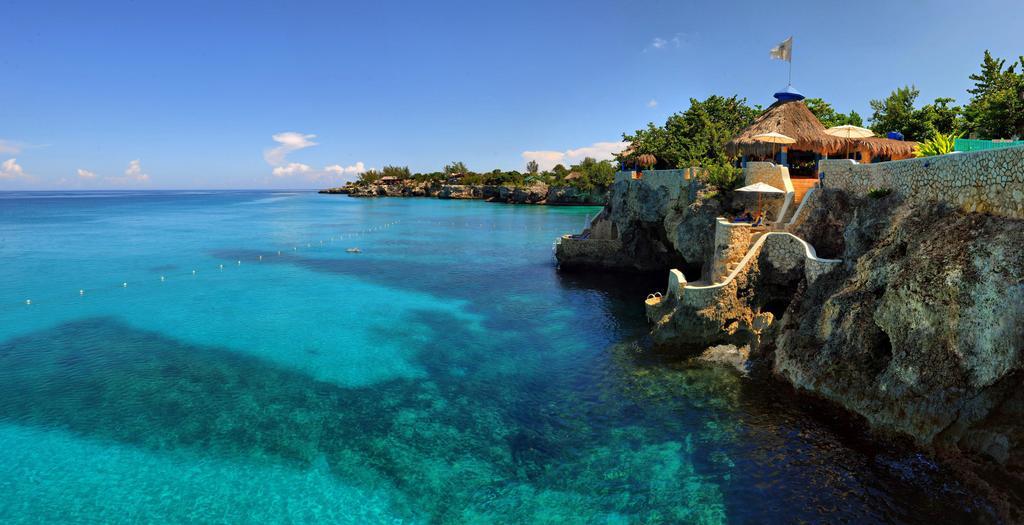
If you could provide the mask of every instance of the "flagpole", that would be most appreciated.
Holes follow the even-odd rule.
[[[789,55],[789,78],[788,85],[792,87],[792,43],[790,44]]]

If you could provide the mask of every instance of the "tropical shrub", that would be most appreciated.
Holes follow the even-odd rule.
[[[739,187],[742,183],[743,179],[742,170],[729,164],[723,164],[712,163],[702,167],[703,171],[699,178],[709,187],[721,193],[727,193]]]
[[[871,188],[868,192],[868,197],[875,199],[880,199],[886,197],[892,193],[892,188]]]
[[[935,132],[932,138],[919,144],[914,154],[918,157],[922,157],[947,154],[955,151],[955,140],[962,137],[963,133],[957,134],[952,133],[946,134]]]

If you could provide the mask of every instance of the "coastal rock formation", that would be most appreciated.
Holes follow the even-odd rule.
[[[1024,466],[1024,335],[1024,220],[957,211],[942,205],[900,206],[889,217],[859,213],[845,230],[847,269],[800,290],[781,322],[772,359],[774,370],[797,386],[822,395],[865,417],[873,427],[908,434],[923,445],[975,452],[1019,471]]]
[[[858,196],[841,189],[816,190],[788,233],[769,233],[763,243],[753,242],[748,262],[722,283],[712,286],[670,285],[664,297],[647,301],[653,339],[659,347],[695,355],[714,344],[750,345],[750,356],[796,387],[829,400],[864,418],[874,430],[912,437],[922,447],[970,464],[970,475],[999,488],[995,499],[1010,502],[1001,510],[1010,517],[1024,507],[1024,248],[1024,219],[966,211],[949,204],[906,201],[902,195]],[[821,255],[842,259],[826,265],[799,253],[806,239],[822,249]]]
[[[724,208],[719,198],[696,191],[672,191],[666,186],[649,184],[639,181],[622,180],[613,184],[608,204],[580,236],[563,237],[556,248],[556,256],[562,268],[588,268],[651,271],[680,268],[693,280],[699,279],[703,271],[703,262],[708,259],[713,247],[714,222]],[[684,187],[684,182],[680,179],[676,186]]]
[[[609,194],[608,189],[597,187],[587,190],[566,186],[551,186],[541,183],[536,183],[526,187],[483,185],[466,185],[408,181],[397,183],[349,184],[342,187],[319,190],[323,194],[345,194],[355,197],[431,197],[443,199],[481,199],[490,202],[517,204],[578,205],[605,205]]]

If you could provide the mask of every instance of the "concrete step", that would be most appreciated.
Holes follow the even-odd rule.
[[[816,186],[817,182],[817,179],[811,178],[793,178],[791,181],[795,192],[794,196],[793,205],[795,206],[802,202],[803,198],[810,189]]]

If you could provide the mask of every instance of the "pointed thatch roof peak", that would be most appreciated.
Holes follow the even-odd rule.
[[[757,141],[754,136],[775,132],[789,137],[797,141],[789,147],[796,150],[815,151],[831,153],[843,150],[846,146],[844,139],[824,134],[825,128],[802,100],[777,101],[755,119],[754,123],[725,145],[727,152],[733,155],[748,154],[770,154],[778,149],[778,145]]]

